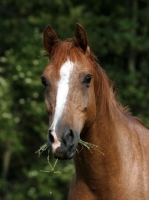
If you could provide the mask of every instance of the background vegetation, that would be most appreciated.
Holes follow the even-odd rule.
[[[105,69],[109,77],[116,82],[118,90],[118,98],[125,106],[129,105],[133,114],[138,116],[143,120],[147,127],[149,127],[149,91],[149,8],[149,0],[124,0],[126,1],[116,0],[93,1],[85,0],[66,0],[40,0],[36,1],[14,0],[1,0],[0,7],[0,24],[1,28],[0,35],[0,153],[0,199],[5,200],[37,200],[41,199],[62,200],[67,200],[67,193],[74,168],[71,161],[63,162],[58,162],[55,170],[62,173],[44,173],[39,170],[50,170],[50,166],[46,163],[47,151],[39,158],[34,153],[45,138],[48,127],[48,120],[44,104],[44,94],[40,80],[41,74],[48,60],[47,58],[38,58],[43,52],[42,36],[44,28],[50,23],[58,34],[61,39],[73,36],[77,21],[85,27],[89,40],[90,46],[100,61],[101,66]],[[54,162],[51,156],[50,160],[52,164]]]

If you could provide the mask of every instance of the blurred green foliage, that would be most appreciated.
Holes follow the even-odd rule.
[[[77,22],[83,25],[86,30],[91,48],[100,60],[100,64],[106,71],[109,77],[116,82],[117,88],[118,98],[125,106],[129,105],[133,114],[139,116],[149,128],[149,111],[148,107],[149,97],[149,28],[149,0],[141,0],[123,1],[118,0],[112,1],[108,0],[102,1],[88,1],[84,0],[80,1],[76,0],[72,1],[57,0],[53,1],[49,0],[28,1],[20,0],[1,0],[0,11],[0,24],[1,28],[0,39],[0,106],[1,110],[0,115],[0,123],[1,127],[0,136],[0,163],[1,176],[0,181],[0,199],[5,200],[22,200],[26,199],[30,200],[39,199],[66,200],[70,181],[74,170],[72,162],[68,161],[63,163],[58,162],[55,169],[62,173],[52,173],[41,172],[40,170],[50,170],[50,166],[46,163],[47,151],[39,158],[34,153],[46,137],[46,132],[48,128],[48,119],[44,104],[44,91],[40,82],[40,75],[49,59],[38,57],[44,53],[42,41],[42,36],[44,28],[49,24],[51,24],[61,39],[68,37],[73,37],[75,27]],[[51,157],[50,160],[53,166],[55,161]]]

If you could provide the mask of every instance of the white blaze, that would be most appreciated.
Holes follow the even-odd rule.
[[[52,126],[54,127],[55,130],[55,126],[57,122],[60,118],[64,109],[67,98],[67,96],[69,88],[69,81],[70,77],[74,64],[75,63],[73,63],[69,60],[65,62],[62,66],[60,70],[60,79],[58,83],[58,87],[56,101],[56,105],[54,118]]]

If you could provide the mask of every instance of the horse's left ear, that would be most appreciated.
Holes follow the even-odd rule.
[[[80,47],[85,53],[87,51],[88,43],[87,36],[85,31],[83,27],[79,24],[78,23],[76,28],[74,37],[76,46]]]
[[[50,25],[49,25],[45,28],[44,33],[44,46],[46,50],[49,54],[50,56],[53,47],[55,44],[59,42],[58,36],[57,35]]]

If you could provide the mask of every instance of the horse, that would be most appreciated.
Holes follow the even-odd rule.
[[[84,28],[79,24],[77,24],[74,35],[74,39],[66,39],[64,42],[59,39],[55,32],[49,24],[44,31],[43,40],[46,54],[50,59],[42,74],[41,79],[45,89],[45,103],[49,118],[49,127],[47,135],[48,142],[52,149],[52,152],[55,158],[62,160],[73,158],[75,167],[75,174],[70,185],[68,196],[68,200],[149,200],[149,131],[140,120],[135,117],[118,102],[113,88],[113,84],[107,76],[105,72],[98,63],[98,61],[88,45],[88,39]],[[98,146],[99,151],[82,148],[79,142],[80,139],[88,143]]]

